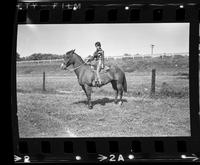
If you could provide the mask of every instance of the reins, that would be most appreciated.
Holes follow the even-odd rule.
[[[85,63],[83,63],[77,67],[74,68],[70,70],[70,69],[67,68],[65,69],[69,71],[72,72],[79,68],[84,64],[88,64],[84,62]]]

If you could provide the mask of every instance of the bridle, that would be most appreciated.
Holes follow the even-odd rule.
[[[80,65],[79,66],[72,69],[68,69],[66,66],[66,70],[70,71],[71,72],[72,72],[81,67],[84,63]]]
[[[79,66],[72,69],[68,69],[66,66],[65,70],[67,70],[71,72],[72,72],[79,68],[84,64],[87,64],[87,62],[83,61],[85,62],[79,65]]]
[[[65,70],[67,70],[71,72],[72,72],[79,68],[84,64],[88,64],[84,61],[85,62],[79,65],[79,66],[72,69],[68,69],[66,66]]]

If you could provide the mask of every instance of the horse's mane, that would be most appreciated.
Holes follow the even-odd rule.
[[[65,54],[71,54],[73,51],[73,55],[74,53],[78,58],[80,61],[84,63],[83,58],[82,60],[81,56],[79,56],[76,52],[75,54],[75,50],[74,49],[69,51]]]
[[[73,53],[80,59],[80,61],[84,63],[83,59],[81,58],[82,57],[77,54],[77,53]]]
[[[65,53],[67,54],[65,55],[70,54],[76,50],[71,50]]]

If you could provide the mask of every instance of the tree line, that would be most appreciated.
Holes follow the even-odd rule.
[[[25,57],[21,57],[19,53],[17,51],[16,56],[16,60],[19,61],[23,61],[38,60],[43,60],[58,59],[62,59],[64,55],[60,55],[48,53],[36,53],[32,54],[29,56]]]
[[[48,53],[36,53],[32,54],[29,56],[25,57],[21,57],[19,53],[17,51],[16,56],[16,60],[19,61],[23,61],[38,60],[45,60],[58,59],[62,59],[64,55],[60,55]],[[125,53],[124,56],[123,60],[130,60],[129,58],[130,54]],[[179,57],[184,57],[181,55],[176,55],[176,57],[181,56]],[[200,54],[200,49],[199,52]]]

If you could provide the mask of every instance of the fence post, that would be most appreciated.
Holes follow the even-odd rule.
[[[152,73],[151,84],[151,95],[154,95],[155,93],[155,87],[156,73],[156,69],[152,69]]]
[[[43,91],[46,91],[45,86],[45,72],[43,72]]]

